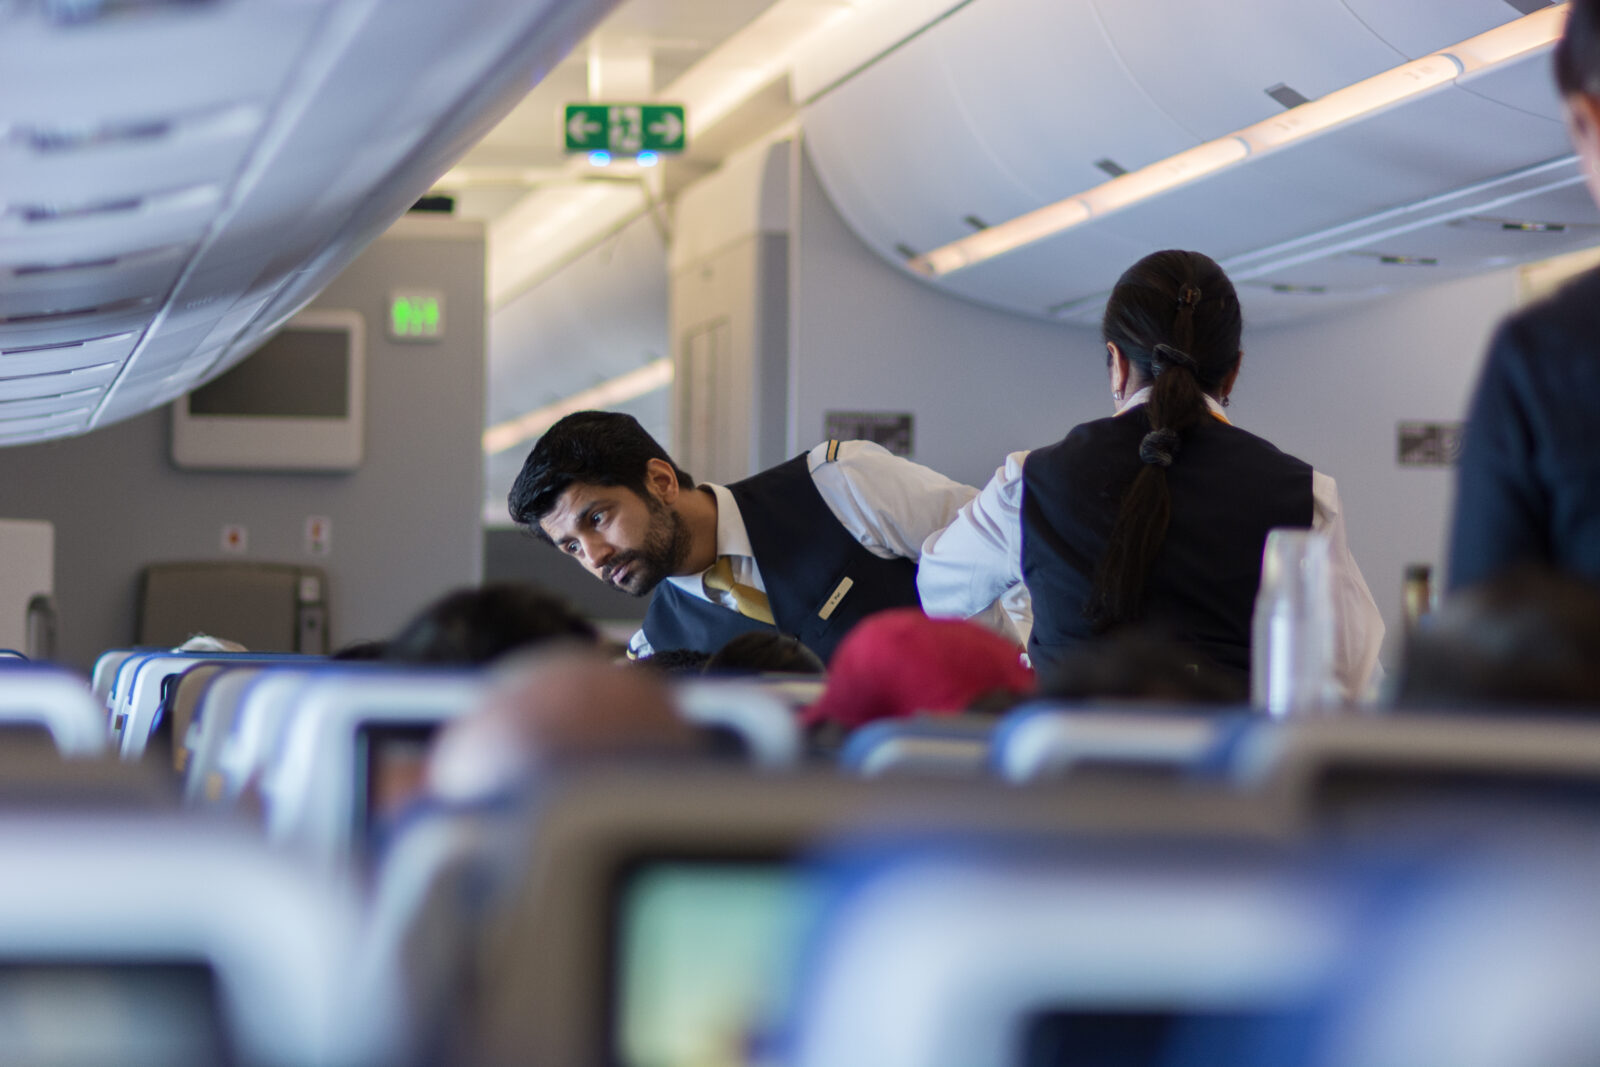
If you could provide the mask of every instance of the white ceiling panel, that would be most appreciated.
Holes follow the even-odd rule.
[[[70,204],[140,197],[152,190],[226,184],[237,173],[253,143],[265,115],[259,106],[236,105],[175,116],[137,117],[124,121],[108,118],[100,126],[80,127],[28,126],[25,105],[17,110],[23,117],[11,129],[9,137],[0,137],[0,189],[11,204]],[[85,155],[93,158],[90,166],[84,164]]]
[[[1165,245],[1151,247],[1137,244],[1097,226],[1078,229],[1029,245],[950,276],[945,284],[950,291],[966,298],[1036,316],[1050,316],[1061,302],[1110,288],[1125,269],[1147,253]]]
[[[1343,203],[1352,218],[1423,199],[1538,162],[1571,154],[1562,126],[1475,95],[1450,84],[1398,106],[1250,161],[1249,169],[1302,192],[1308,198],[1332,197]]]
[[[103,392],[103,388],[85,388],[62,393],[31,398],[6,399],[0,398],[0,424],[7,420],[44,415],[57,415],[68,412],[86,412],[93,409]]]
[[[1247,162],[1232,169],[1212,174],[1180,189],[1152,197],[1127,209],[1097,219],[1093,225],[1147,250],[1176,247],[1198,250],[1220,260],[1348,221],[1367,205],[1352,203],[1352,197],[1336,195],[1307,196],[1305,190],[1259,170]]]
[[[88,340],[131,333],[136,338],[146,327],[160,301],[136,299],[79,311],[64,312],[35,318],[23,317],[0,322],[0,369],[5,366],[11,352],[18,349],[74,344]]]
[[[931,44],[899,51],[805,109],[808,144],[822,181],[847,219],[882,250],[902,244],[920,253],[973,232],[963,216],[972,215],[986,223],[1006,219],[1037,206],[1037,197],[995,165],[992,155],[974,131],[959,89],[946,76],[941,51]],[[962,17],[983,7],[975,4],[926,33],[959,31]]]
[[[67,371],[58,371],[4,378],[0,378],[0,401],[8,402],[59,396],[88,391],[100,392],[115,376],[119,364],[108,362],[82,369]],[[4,365],[4,357],[0,357],[0,366]]]
[[[1086,2],[1062,2],[1042,5],[1030,0],[985,0],[928,31],[925,47],[938,52],[961,107],[944,121],[964,120],[976,141],[987,150],[989,166],[1025,190],[1039,204],[1061,199],[1105,181],[1110,175],[1095,164],[1104,159],[1130,171],[1195,145],[1197,138],[1165,114],[1152,107],[1110,44],[1096,11]],[[1018,71],[1027,71],[1026,85],[1019,85]],[[852,93],[857,108],[864,103]]]
[[[0,267],[0,319],[62,311],[74,305],[98,306],[129,298],[162,298],[171,287],[191,250],[184,246],[170,246],[136,254],[50,268]]]
[[[1456,81],[1459,86],[1470,92],[1553,122],[1563,122],[1562,102],[1555,86],[1551,70],[1550,50],[1546,49],[1486,71],[1465,76]]]
[[[1285,84],[1310,100],[1393,67],[1405,58],[1380,39],[1339,0],[1231,0],[1227,3],[1184,3],[1171,0],[1096,0],[1094,4],[1122,61],[1156,105],[1200,140],[1210,140],[1271,116],[1285,106],[1266,93],[1270,87]]]
[[[1388,44],[1408,58],[1418,58],[1487,31],[1521,16],[1525,11],[1505,0],[1451,0],[1447,3],[1419,3],[1390,0],[1342,0],[1352,13]]]
[[[21,5],[21,14],[9,17],[0,9],[5,31],[0,34],[0,101],[5,101],[6,119],[36,127],[92,130],[119,123],[151,123],[234,105],[272,101],[329,9],[336,5],[331,0],[220,0],[208,3],[103,4],[99,16],[76,21],[27,16],[29,5]]]

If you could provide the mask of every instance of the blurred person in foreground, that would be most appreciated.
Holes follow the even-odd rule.
[[[1592,436],[1600,406],[1600,267],[1579,275],[1554,295],[1511,316],[1496,331],[1469,409],[1458,471],[1448,579],[1449,590],[1465,589],[1519,562],[1539,563],[1600,581],[1600,461]],[[1555,82],[1564,102],[1569,133],[1592,197],[1600,204],[1600,0],[1575,0],[1569,5],[1565,33],[1553,52]]]
[[[834,752],[852,730],[875,720],[1003,708],[1034,691],[1034,673],[1022,663],[1020,647],[985,628],[965,620],[929,618],[918,609],[896,609],[878,613],[863,621],[842,643],[830,665],[827,684],[821,698],[803,713],[802,719],[815,754]]]
[[[399,1017],[419,1055],[414,1062],[447,1063],[459,1060],[459,1036],[450,1029],[465,1018],[478,928],[519,873],[541,782],[549,772],[599,761],[680,759],[700,754],[700,737],[676,712],[666,681],[656,672],[612,662],[596,650],[567,646],[541,649],[513,657],[495,667],[495,678],[479,709],[445,724],[429,748],[424,791],[402,815],[385,850],[372,909],[372,928],[381,932],[364,966],[403,976],[405,1005]]]
[[[697,731],[678,715],[665,679],[653,672],[613,663],[595,651],[567,648],[528,654],[504,665],[480,709],[447,723],[431,748],[426,776],[428,794],[452,802],[520,792],[545,767],[593,759],[647,758],[695,755],[699,742]]]
[[[593,646],[601,640],[595,627],[563,599],[528,583],[497,582],[453,591],[428,605],[383,646],[379,658],[390,662],[445,665],[477,665],[492,662],[508,654],[557,640]]]
[[[1397,709],[1454,711],[1583,708],[1600,715],[1600,586],[1544,568],[1523,564],[1452,596],[1408,638],[1392,700]]]

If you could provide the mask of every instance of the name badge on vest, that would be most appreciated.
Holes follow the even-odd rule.
[[[824,620],[829,619],[845,596],[853,586],[853,579],[847,576],[838,584],[818,612],[819,617]]]

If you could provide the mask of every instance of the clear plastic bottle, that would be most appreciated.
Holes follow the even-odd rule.
[[[1327,536],[1305,529],[1280,528],[1270,531],[1263,555],[1262,575],[1252,621],[1252,704],[1276,717],[1322,709],[1337,702],[1332,673],[1334,624]]]

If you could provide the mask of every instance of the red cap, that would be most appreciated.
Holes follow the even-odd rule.
[[[923,712],[954,713],[964,710],[975,698],[998,689],[1024,694],[1034,690],[1034,674],[1020,662],[1021,648],[976,624],[960,619],[931,619],[918,608],[898,608],[877,613],[858,624],[839,645],[830,663],[827,685],[822,697],[805,712],[801,721],[808,726],[831,720],[851,729],[876,719],[908,717]]]

